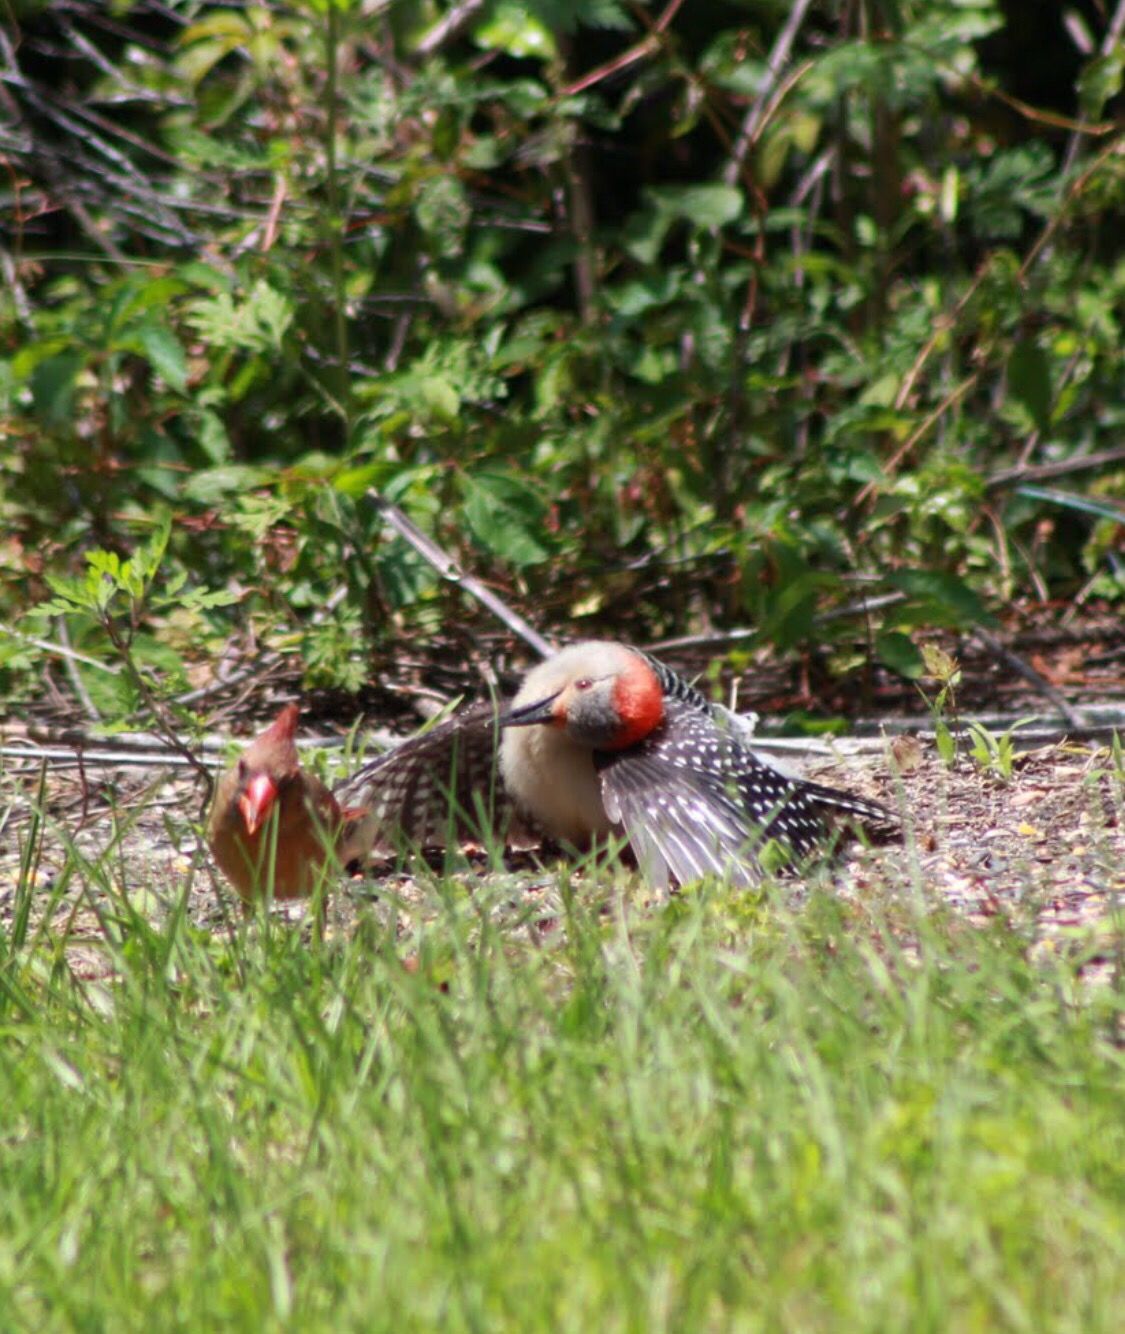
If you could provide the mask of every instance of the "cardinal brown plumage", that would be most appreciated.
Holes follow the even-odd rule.
[[[234,765],[219,778],[208,823],[208,842],[217,863],[246,903],[268,891],[272,859],[272,893],[279,900],[311,895],[324,866],[336,860],[334,849],[344,821],[338,802],[324,784],[301,768],[294,739],[299,710],[293,703],[283,708],[271,725],[250,743]]]

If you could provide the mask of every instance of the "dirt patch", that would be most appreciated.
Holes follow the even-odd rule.
[[[922,743],[902,756],[907,772],[892,774],[887,755],[805,768],[809,777],[879,799],[904,813],[904,841],[877,847],[848,846],[839,859],[834,881],[839,894],[858,906],[907,896],[953,911],[981,927],[1001,919],[1029,934],[1038,950],[1080,948],[1089,976],[1107,975],[1119,953],[1125,880],[1125,777],[1109,749],[1060,743],[1018,756],[1007,783],[965,758],[950,768]],[[49,956],[62,950],[76,976],[93,980],[113,971],[107,941],[125,933],[132,915],[158,921],[182,902],[193,925],[214,933],[236,928],[241,909],[200,844],[200,783],[179,773],[118,769],[47,774],[40,804],[38,772],[9,762],[0,773],[5,848],[0,855],[0,920],[6,933],[22,932]],[[385,862],[363,878],[343,882],[329,908],[329,931],[350,931],[366,904],[394,918],[407,954],[435,872],[417,864],[402,869]],[[561,913],[556,876],[530,855],[516,854],[505,872],[492,870],[469,850],[462,873],[469,888],[485,874],[512,921],[538,943],[555,933]],[[274,911],[298,921],[307,917],[305,905],[279,905]]]

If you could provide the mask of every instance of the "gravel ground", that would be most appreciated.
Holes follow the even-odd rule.
[[[971,927],[994,926],[997,918],[1027,933],[1037,951],[1078,950],[1083,977],[1108,979],[1120,963],[1125,882],[1125,778],[1109,749],[1063,743],[1019,754],[1006,783],[966,757],[950,769],[924,743],[896,743],[896,760],[887,755],[809,768],[809,777],[881,799],[905,812],[905,841],[876,847],[848,846],[833,869],[833,886],[857,914],[882,911],[902,898],[955,912]],[[26,928],[41,949],[55,958],[60,950],[79,977],[103,977],[113,971],[107,937],[122,931],[126,903],[142,916],[158,920],[187,892],[188,918],[201,929],[225,932],[239,923],[239,908],[199,843],[201,785],[182,773],[120,767],[46,773],[42,821],[32,844],[40,771],[8,761],[0,772],[0,816],[6,836],[0,858],[0,922],[7,934],[14,928],[21,882],[34,886]],[[433,871],[416,863],[404,869],[385,864],[344,882],[329,908],[329,931],[350,932],[361,913],[393,914],[407,961],[417,932],[440,908]],[[488,876],[489,903],[538,942],[553,936],[562,916],[556,876],[527,853],[514,854],[500,873],[469,851],[461,876],[469,889]],[[636,911],[660,911],[635,879],[583,872],[578,892],[611,900],[605,886],[622,883]],[[276,913],[303,922],[307,910],[301,905],[278,905]]]

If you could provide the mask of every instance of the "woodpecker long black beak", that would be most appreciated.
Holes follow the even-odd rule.
[[[500,715],[498,722],[501,727],[512,726],[528,726],[553,722],[552,706],[562,693],[561,689],[541,700],[508,711]]]

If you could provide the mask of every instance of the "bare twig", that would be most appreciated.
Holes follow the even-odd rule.
[[[0,625],[0,632],[20,641],[41,649],[46,652],[64,658],[68,658],[87,666],[92,667],[112,675],[119,674],[121,668],[103,662],[76,651],[64,644],[59,644],[26,634],[9,626]]]
[[[946,395],[943,399],[923,420],[907,439],[884,465],[884,476],[879,483],[872,481],[866,484],[856,496],[855,506],[861,505],[878,490],[881,483],[888,481],[903,460],[946,412],[957,403],[980,381],[980,371],[974,371]]]
[[[1125,0],[1118,0],[1117,6],[1104,34],[1099,50],[1099,57],[1109,56],[1125,29]],[[1083,121],[1073,127],[1063,156],[1061,176],[1064,180],[1076,161],[1081,144],[1090,132],[1090,127]]]
[[[68,651],[63,656],[64,667],[72,688],[88,718],[95,723],[101,721],[101,716],[92,699],[80,675],[73,651]],[[59,617],[56,623],[59,636],[65,649],[70,650],[69,635],[64,617]]]
[[[446,580],[459,585],[501,620],[509,629],[543,657],[549,657],[554,650],[552,646],[523,618],[473,576],[462,571],[456,560],[419,529],[400,509],[371,488],[366,492],[369,499],[391,527]]]
[[[1110,157],[1120,154],[1125,146],[1125,136],[1117,135],[1094,157],[1086,168],[1070,184],[1064,198],[1021,264],[1018,275],[1021,282],[1027,278],[1067,214],[1067,206],[1081,194],[1090,180]]]
[[[25,745],[0,745],[0,758],[45,761],[53,768],[66,768],[86,766],[192,768],[197,773],[202,765],[210,780],[210,771],[222,767],[223,761],[218,756],[201,761],[188,759],[185,755],[166,752],[148,754],[122,750],[88,750],[81,748],[46,747],[29,743]]]
[[[465,28],[480,14],[484,7],[484,0],[463,0],[462,4],[456,6],[441,20],[437,23],[416,43],[415,50],[417,55],[424,58],[430,57],[455,40]]]
[[[655,21],[651,21],[649,34],[629,49],[564,86],[561,90],[562,96],[573,96],[618,73],[630,65],[657,53],[661,47],[660,35],[665,32],[685,0],[671,0]],[[637,14],[644,22],[650,22],[643,10]]]
[[[1125,445],[1067,459],[1035,465],[1020,466],[998,471],[986,479],[985,485],[989,490],[1021,483],[1048,480],[1125,461]]]
[[[1082,712],[1071,705],[1067,699],[1028,662],[1008,648],[990,631],[979,627],[973,631],[973,637],[991,653],[1000,658],[1055,707],[1070,727],[1081,729],[1088,727],[1088,721]]]
[[[1104,147],[1077,178],[1070,183],[1065,197],[1025,256],[1018,273],[1018,280],[1022,283],[1027,279],[1067,214],[1069,204],[1080,195],[1088,182],[1110,157],[1122,151],[1123,140],[1119,135]],[[979,288],[988,270],[987,261],[981,267],[949,315],[937,317],[932,335],[922,347],[896,396],[895,409],[900,411],[906,404],[924,364],[938,345],[955,326],[963,310]],[[979,370],[972,373],[949,393],[925,419],[884,466],[884,478],[863,486],[854,503],[860,505],[873,495],[890,476],[918,441],[943,414],[979,382],[981,374]]]
[[[767,105],[780,77],[781,71],[789,57],[795,38],[813,0],[794,0],[790,13],[775,41],[767,61],[766,76],[753,103],[744,117],[723,172],[724,184],[735,185],[739,180],[745,160],[759,132]]]

